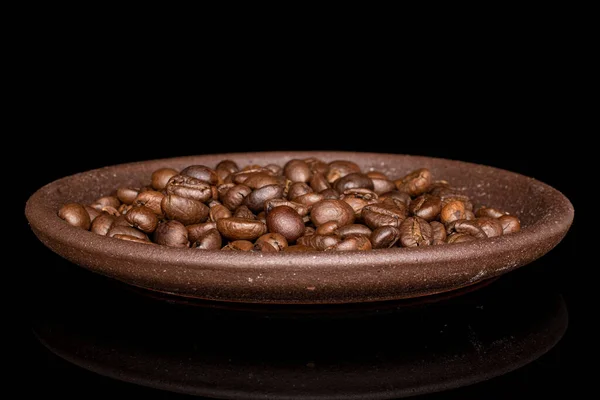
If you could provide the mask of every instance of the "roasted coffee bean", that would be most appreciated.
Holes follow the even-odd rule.
[[[147,235],[139,230],[130,226],[117,226],[113,224],[113,225],[107,232],[106,236],[111,237],[118,234],[123,235],[131,236],[135,237],[139,239],[148,241],[149,239]]]
[[[373,182],[366,174],[358,173],[351,173],[339,179],[335,182],[333,186],[338,192],[343,193],[345,190],[357,188],[365,188],[370,190],[374,189]]]
[[[308,242],[310,246],[320,251],[324,251],[332,248],[342,241],[338,236],[332,235],[321,235],[316,234],[308,236]]]
[[[220,250],[225,251],[250,251],[253,249],[254,245],[253,243],[247,240],[237,240],[229,243]]]
[[[247,206],[251,211],[255,212],[259,212],[263,210],[265,205],[266,201],[282,197],[284,188],[278,185],[267,185],[253,191],[248,195],[244,198],[243,204]]]
[[[337,200],[340,198],[340,194],[334,189],[332,188],[328,188],[330,189],[326,189],[319,192],[323,197],[324,200]]]
[[[209,220],[215,222],[223,218],[228,218],[232,217],[232,214],[230,210],[224,206],[220,204],[218,204],[211,207],[210,206],[209,214]]]
[[[122,204],[121,205],[117,210],[119,214],[124,215],[128,213],[131,209],[135,208],[136,207],[132,205]]]
[[[423,168],[412,172],[404,177],[400,179],[395,181],[396,186],[398,191],[405,192],[411,196],[418,196],[428,191],[430,185],[432,181],[431,173],[427,168]]]
[[[342,198],[352,196],[358,198],[363,199],[372,203],[373,203],[378,199],[378,195],[374,191],[364,188],[354,188],[345,190],[342,194]]]
[[[285,237],[288,242],[293,242],[303,235],[305,226],[302,218],[293,208],[286,206],[281,206],[273,209],[269,212],[266,218],[268,231],[275,233],[278,233]]]
[[[316,192],[321,192],[327,189],[331,189],[331,185],[326,179],[324,174],[320,172],[315,172],[312,176],[309,182],[310,187]]]
[[[265,186],[270,185],[276,185],[280,184],[283,186],[285,183],[285,181],[281,182],[279,178],[270,175],[266,173],[254,173],[249,176],[248,179],[244,180],[243,184],[244,184],[252,189],[259,189]]]
[[[448,244],[459,243],[468,242],[477,240],[475,237],[465,233],[453,233],[447,237],[447,242]]]
[[[222,205],[222,203],[221,202],[217,200],[211,199],[205,204],[210,208],[212,208],[218,205]]]
[[[516,232],[520,231],[520,222],[518,218],[510,215],[503,215],[498,219],[502,225],[503,233],[503,234],[507,234]]]
[[[176,220],[186,225],[196,224],[203,222],[208,218],[209,211],[209,207],[199,201],[175,195],[169,195],[164,197],[161,205],[165,216],[169,219]]]
[[[289,253],[304,252],[313,252],[318,251],[314,248],[309,246],[297,244],[295,245],[289,246],[284,249],[284,251]]]
[[[446,229],[447,234],[449,235],[453,233],[465,233],[479,239],[483,239],[488,238],[486,234],[483,230],[475,221],[463,220],[456,220],[447,224]]]
[[[300,245],[305,246],[311,247],[310,240],[310,239],[312,235],[304,235],[302,236],[296,240],[296,244]]]
[[[432,221],[431,220],[430,225],[432,229],[432,234],[433,240],[432,244],[435,245],[445,244],[446,242],[447,235],[445,226],[441,223],[437,221]]]
[[[303,182],[295,182],[290,185],[286,196],[288,200],[294,201],[294,198],[301,196],[308,193],[312,193],[314,191],[313,190],[310,186]]]
[[[148,240],[140,239],[134,236],[122,234],[114,234],[116,235],[111,236],[116,239],[119,239],[132,242],[144,244],[152,244],[154,243]]]
[[[81,228],[85,230],[89,230],[91,225],[91,220],[87,210],[83,205],[75,203],[70,203],[65,205],[59,210],[58,215],[59,217],[67,222],[71,225]]]
[[[347,197],[343,196],[342,201],[346,202],[352,208],[354,212],[355,220],[358,220],[362,218],[362,212],[363,208],[369,204],[369,202],[363,199],[351,196]]]
[[[339,179],[349,174],[354,173],[360,173],[361,171],[360,167],[356,163],[349,161],[340,160],[336,160],[329,163],[329,168],[325,175],[326,178],[329,183],[333,183]]]
[[[203,165],[193,165],[186,168],[180,172],[180,175],[187,176],[209,183],[211,185],[216,185],[220,182],[217,173],[212,169]]]
[[[114,224],[116,217],[108,214],[103,213],[94,220],[91,225],[91,232],[95,233],[99,235],[106,236],[108,232]]]
[[[371,178],[373,185],[373,191],[378,194],[383,194],[391,191],[395,191],[396,189],[395,183],[393,181],[386,179]]]
[[[425,194],[418,197],[412,201],[409,207],[409,211],[414,215],[424,219],[427,221],[431,221],[437,218],[441,212],[442,206],[441,198],[427,194]]]
[[[271,210],[276,207],[281,206],[287,206],[292,208],[302,217],[306,216],[309,212],[308,206],[294,202],[286,200],[280,199],[274,199],[268,200],[265,204],[265,211],[267,216]]]
[[[257,214],[255,218],[265,224],[266,224],[266,213],[265,211],[261,211],[261,212]]]
[[[350,205],[341,200],[323,200],[313,205],[310,215],[311,220],[315,226],[319,226],[327,222],[332,221],[337,222],[340,227],[346,225],[354,223],[355,217],[354,211]]]
[[[341,237],[342,240],[349,236],[354,235],[358,235],[371,236],[372,232],[367,226],[360,224],[349,224],[339,228],[333,233]]]
[[[227,192],[232,188],[236,186],[236,184],[232,183],[223,183],[225,184],[218,185],[217,188],[218,193],[220,202],[223,202],[223,200]]]
[[[154,241],[155,243],[172,247],[189,247],[188,232],[185,226],[181,222],[172,220],[174,221],[166,221],[160,223],[154,233]]]
[[[103,214],[102,212],[97,210],[90,206],[84,206],[90,218],[90,221],[93,222],[98,216]]]
[[[263,235],[256,240],[256,243],[265,242],[269,244],[279,251],[281,251],[288,247],[288,242],[286,238],[282,235],[278,233],[268,233]]]
[[[265,242],[255,242],[252,251],[257,252],[270,253],[274,253],[279,251],[279,250],[269,243]]]
[[[431,245],[433,241],[433,233],[431,225],[425,220],[419,217],[410,217],[403,221],[399,228],[400,234],[400,241],[403,247],[414,247]]]
[[[216,229],[217,227],[216,222],[210,221],[204,223],[188,225],[186,227],[188,234],[188,239],[190,243],[194,243],[200,239],[205,233],[212,229]]]
[[[254,240],[266,233],[267,233],[267,228],[265,224],[260,221],[249,219],[231,217],[233,218],[224,218],[217,221],[217,228],[224,237],[230,240]]]
[[[257,217],[247,206],[243,205],[237,208],[233,215],[233,217],[240,218],[253,219],[257,219]]]
[[[294,159],[286,163],[284,167],[283,172],[287,179],[291,180],[293,182],[308,182],[310,179],[312,174],[308,164],[302,160]]]
[[[445,205],[442,209],[440,213],[440,221],[445,224],[447,224],[453,221],[459,220],[466,219],[465,208],[465,204],[461,201],[451,201]]]
[[[403,204],[407,207],[410,206],[411,202],[411,196],[406,193],[395,190],[393,190],[380,195],[379,196],[379,200],[383,202],[384,200],[389,199],[393,200],[394,203],[398,202]]]
[[[151,185],[153,189],[159,191],[164,189],[171,178],[179,174],[177,170],[170,168],[162,168],[153,172],[151,178]]]
[[[155,191],[144,191],[139,194],[136,198],[133,203],[134,206],[145,206],[151,209],[159,218],[164,216],[161,205],[164,197],[162,193]]]
[[[406,219],[407,211],[403,203],[394,204],[384,203],[374,204],[365,206],[362,210],[362,217],[367,226],[372,229],[375,229],[382,226],[390,226],[399,227],[401,223]]]
[[[398,228],[391,226],[383,226],[376,229],[371,233],[370,238],[371,243],[373,248],[375,249],[392,248],[400,238],[400,232]]]
[[[389,180],[388,176],[385,174],[381,172],[377,171],[370,171],[366,173],[367,176],[372,179],[376,179]],[[390,190],[395,190],[395,184],[393,189]]]
[[[276,164],[269,164],[264,167],[271,172],[274,176],[278,176],[283,175],[283,168],[280,166]]]
[[[115,216],[115,217],[121,215],[121,211],[120,213],[119,210],[114,208],[114,207],[109,206],[105,206],[101,208],[102,213],[106,213]]]
[[[234,161],[230,160],[223,160],[216,165],[215,171],[220,179],[224,180],[230,175],[235,173],[239,171],[239,167],[238,166]]]
[[[372,249],[372,245],[368,237],[361,235],[354,236],[350,236],[346,238],[342,241],[336,245],[326,250],[341,251],[367,251]]]
[[[503,230],[502,223],[498,219],[489,217],[482,217],[474,220],[473,222],[477,224],[485,233],[487,237],[495,237],[499,236],[503,234]]]
[[[222,245],[222,238],[220,234],[217,229],[211,229],[202,235],[191,247],[201,250],[217,250],[221,249]]]
[[[302,160],[308,164],[310,169],[313,174],[319,173],[324,174],[326,174],[329,169],[329,165],[323,161],[313,157]]]
[[[304,233],[305,236],[309,236],[315,234],[316,232],[315,228],[314,228],[310,226],[305,226]]]
[[[125,215],[118,215],[114,220],[112,227],[118,226],[122,226],[131,227],[131,225],[127,221],[125,217]]]
[[[232,211],[233,211],[242,204],[246,196],[247,196],[252,192],[251,188],[243,184],[236,185],[228,190],[221,200],[226,207]]]
[[[210,184],[204,181],[189,176],[177,175],[171,178],[168,182],[165,189],[167,195],[175,195],[186,198],[196,200],[200,202],[206,202],[213,198],[212,190]]]
[[[480,218],[482,217],[499,218],[507,214],[495,208],[481,207],[475,213],[476,217]]]
[[[117,197],[120,202],[127,205],[131,205],[135,200],[139,193],[139,190],[130,188],[122,187],[117,190]]]
[[[117,210],[121,203],[120,203],[119,199],[115,196],[106,196],[104,197],[98,198],[95,202],[91,204],[91,207],[94,208],[99,211],[103,211],[101,210],[106,207],[111,207]]]
[[[307,206],[309,210],[316,204],[323,200],[323,195],[319,193],[313,193],[315,192],[311,193],[308,193],[294,198],[294,202]]]
[[[317,228],[315,232],[316,234],[325,235],[330,235],[335,234],[336,231],[339,227],[336,221],[330,221],[323,224]]]
[[[126,221],[132,225],[132,227],[136,228],[140,230],[145,233],[152,233],[156,228],[158,224],[158,218],[154,212],[149,208],[145,206],[140,206],[136,207],[133,207],[125,216]]]

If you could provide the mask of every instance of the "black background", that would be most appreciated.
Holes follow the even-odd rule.
[[[149,100],[142,105],[137,102],[146,92],[130,97],[123,93],[106,101],[89,101],[89,94],[79,97],[77,89],[69,89],[70,100],[53,107],[54,111],[34,116],[41,123],[40,138],[25,145],[29,150],[23,154],[33,161],[34,174],[29,174],[21,192],[23,210],[26,199],[39,187],[63,176],[113,164],[184,155],[272,150],[347,150],[413,154],[449,158],[494,166],[537,178],[563,192],[577,208],[573,165],[560,156],[571,151],[568,133],[560,131],[556,109],[535,103],[542,95],[531,98],[522,92],[510,101],[489,103],[489,99],[475,96],[466,103],[450,96],[424,104],[426,94],[409,107],[398,103],[381,102],[361,105],[333,106],[325,95],[299,106],[274,98],[264,103],[250,95],[228,99],[224,92],[210,103],[208,98],[192,105],[175,101],[176,106],[161,98],[158,107]],[[514,393],[547,394],[563,391],[571,384],[569,373],[578,362],[573,347],[580,323],[579,304],[575,295],[574,272],[578,267],[575,256],[575,223],[562,243],[544,258],[544,263],[533,267],[545,270],[548,284],[555,285],[564,298],[570,315],[569,328],[563,340],[549,353],[527,367],[491,381],[444,394],[432,395],[430,399],[457,398],[510,398]],[[185,398],[101,377],[72,365],[49,353],[29,331],[26,347],[29,358],[28,377],[31,381],[30,390],[42,390],[47,395],[75,396],[84,392],[92,398],[118,394],[143,396],[147,398]],[[28,249],[27,264],[34,268],[53,268],[49,252],[33,235],[23,217],[21,223]],[[442,101],[452,103],[452,108],[424,106]],[[53,101],[49,91],[43,91],[40,101]],[[239,107],[240,103],[253,103],[253,112]],[[100,82],[94,89],[106,93]],[[35,299],[30,305],[35,312]]]

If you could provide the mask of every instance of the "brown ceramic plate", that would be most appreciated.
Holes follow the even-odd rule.
[[[503,274],[529,263],[545,254],[558,244],[566,234],[573,220],[574,210],[568,199],[558,191],[540,181],[511,172],[481,165],[435,158],[389,154],[334,152],[269,152],[258,153],[207,155],[148,161],[107,167],[70,176],[46,185],[31,196],[26,206],[26,215],[35,234],[50,249],[78,265],[136,286],[182,296],[230,302],[290,304],[325,304],[379,301],[425,296],[457,289]],[[104,237],[70,226],[57,216],[58,209],[66,202],[89,203],[121,186],[137,186],[148,183],[151,172],[161,167],[183,168],[192,164],[215,166],[222,158],[234,159],[239,165],[276,163],[283,164],[293,158],[306,158],[313,156],[324,160],[349,159],[355,161],[365,170],[372,168],[397,178],[419,167],[429,168],[436,179],[447,179],[453,186],[464,189],[476,202],[506,210],[522,219],[522,230],[514,234],[467,243],[406,249],[400,248],[362,252],[295,253],[282,254],[208,251],[150,246]]]

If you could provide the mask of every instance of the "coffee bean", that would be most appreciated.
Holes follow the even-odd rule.
[[[340,194],[334,189],[332,188],[328,188],[330,189],[326,189],[319,192],[323,197],[324,200],[337,200],[340,198]]]
[[[177,175],[171,178],[166,185],[165,190],[167,195],[175,195],[186,198],[196,200],[200,202],[206,202],[214,197],[212,191],[210,184],[204,181],[189,176]]]
[[[261,212],[257,214],[255,218],[265,224],[266,224],[266,213],[265,211],[261,211]]]
[[[315,248],[308,246],[298,244],[296,245],[289,246],[283,250],[288,253],[305,252],[313,252],[317,251]]]
[[[383,194],[388,192],[393,191],[396,189],[395,183],[393,181],[386,179],[371,178],[373,185],[373,191],[378,194]]]
[[[314,234],[316,233],[316,229],[310,226],[305,226],[304,233],[305,236],[309,236]]]
[[[308,193],[312,193],[314,191],[313,190],[310,186],[303,182],[295,182],[290,185],[286,196],[288,200],[294,201],[295,198],[303,195]]]
[[[285,182],[281,182],[277,177],[272,176],[265,173],[254,173],[249,176],[248,179],[244,180],[243,184],[244,184],[252,189],[259,189],[265,186],[270,185],[277,185],[281,183],[282,187]]]
[[[250,251],[253,249],[254,245],[253,243],[247,240],[237,240],[229,243],[220,250],[225,251]]]
[[[246,196],[247,196],[252,192],[251,188],[243,184],[236,185],[228,190],[221,200],[226,207],[232,211],[233,211],[242,204]]]
[[[354,209],[345,202],[341,200],[323,200],[313,205],[310,215],[311,220],[315,226],[319,226],[327,222],[332,221],[337,222],[339,226],[342,226],[354,223],[355,217]]]
[[[195,224],[203,222],[208,218],[209,208],[204,204],[199,201],[175,195],[169,195],[164,197],[161,205],[165,216],[169,219],[176,220],[186,225]]]
[[[481,207],[475,213],[476,217],[480,218],[481,217],[499,218],[507,214],[495,208]]]
[[[164,189],[169,181],[172,177],[179,174],[177,170],[170,168],[162,168],[153,172],[151,178],[151,185],[153,189],[159,191]]]
[[[312,176],[309,182],[310,187],[316,192],[321,192],[327,189],[331,189],[331,185],[326,179],[324,174],[320,172],[315,172]]]
[[[283,194],[283,187],[278,185],[267,185],[253,191],[248,195],[244,198],[243,204],[247,206],[251,211],[255,212],[259,212],[263,210],[265,205],[266,201],[277,198],[281,198]]]
[[[498,219],[502,225],[503,233],[504,234],[514,233],[520,231],[520,223],[519,219],[513,216],[509,215],[503,215]]]
[[[308,242],[310,246],[320,251],[328,250],[332,248],[342,241],[338,236],[330,235],[321,235],[315,234],[308,237]]]
[[[280,199],[274,199],[268,200],[265,204],[265,211],[267,216],[271,210],[276,207],[283,206],[287,206],[292,208],[302,217],[306,216],[309,212],[309,207],[305,205],[298,203],[286,200]]]
[[[281,251],[288,247],[288,242],[286,238],[282,235],[278,233],[272,233],[268,233],[263,235],[256,240],[256,243],[265,242],[269,244],[279,251]]]
[[[260,221],[249,219],[231,217],[233,218],[225,218],[217,221],[217,228],[222,235],[224,237],[230,240],[254,240],[266,233],[267,233],[267,228],[265,224]]]
[[[445,244],[446,242],[447,235],[446,231],[446,227],[441,223],[437,221],[432,221],[431,220],[430,225],[432,229],[432,234],[433,240],[432,244],[435,245]]]
[[[329,163],[329,168],[325,175],[326,178],[329,183],[333,183],[339,179],[349,174],[354,173],[360,173],[361,171],[360,167],[356,163],[349,161],[340,160],[336,160]]]
[[[224,206],[220,204],[218,204],[211,207],[210,206],[209,214],[209,220],[215,222],[223,218],[228,218],[232,217],[232,214],[230,210]]]
[[[154,233],[154,241],[158,244],[174,247],[189,247],[188,236],[188,232],[185,226],[179,221],[172,220],[159,223]]]
[[[122,205],[117,210],[119,214],[123,215],[127,214],[130,210],[134,208],[136,206],[124,204],[120,204]]]
[[[120,202],[127,205],[131,205],[135,200],[139,193],[139,190],[130,188],[122,187],[117,190],[117,197]]]
[[[220,180],[224,181],[228,176],[235,173],[239,171],[239,167],[234,161],[230,160],[223,160],[217,164],[215,170]]]
[[[114,207],[109,206],[105,206],[101,208],[102,213],[106,213],[115,216],[115,217],[121,215],[121,211],[120,213],[119,210],[114,208]]]
[[[411,196],[418,196],[428,191],[429,187],[432,182],[431,172],[427,168],[423,168],[412,172],[404,177],[396,181],[395,182],[398,191],[405,192]]]
[[[466,219],[465,211],[465,204],[461,201],[451,201],[445,205],[442,209],[440,215],[440,219],[442,223],[447,224],[453,221],[459,220]]]
[[[473,222],[477,224],[485,233],[487,237],[495,237],[499,236],[503,234],[503,228],[502,224],[499,220],[495,218],[486,217],[482,217],[474,220]]]
[[[287,162],[284,167],[283,172],[286,178],[287,178],[293,182],[308,182],[310,179],[312,174],[308,164],[301,160],[295,159]]]
[[[97,209],[95,210],[101,211],[105,207],[111,207],[117,210],[121,203],[120,203],[119,199],[115,196],[106,196],[104,197],[98,198],[95,202],[91,204],[91,207]]]
[[[279,206],[281,207],[276,207],[269,212],[266,219],[267,223],[267,227],[270,232],[278,233],[285,237],[288,242],[293,242],[295,241],[304,234],[304,223],[302,219],[293,208],[286,206]]]
[[[321,174],[325,174],[327,173],[329,169],[329,165],[323,161],[312,157],[302,160],[308,164],[310,169],[313,174],[319,173]]]
[[[431,221],[437,218],[441,211],[442,205],[441,198],[427,194],[425,194],[418,197],[412,201],[409,207],[409,211],[414,215],[424,219],[427,221]]]
[[[193,165],[183,169],[180,173],[180,175],[187,176],[194,178],[198,180],[206,182],[210,185],[216,185],[220,182],[217,173],[212,169],[203,165]]]
[[[257,216],[254,214],[252,212],[247,206],[243,205],[238,207],[233,215],[233,216],[237,218],[254,219],[252,220],[257,219]]]
[[[294,198],[294,202],[305,205],[306,206],[310,209],[316,204],[323,200],[323,195],[319,193],[313,193],[308,193]]]
[[[371,236],[372,232],[367,226],[360,224],[349,224],[339,228],[333,233],[337,235],[342,239],[344,239],[349,236],[354,235],[358,235]]]
[[[365,206],[362,211],[362,217],[367,226],[372,229],[375,229],[382,226],[390,226],[399,227],[401,223],[406,219],[407,211],[403,203],[394,204],[387,203],[374,204]]]
[[[479,239],[483,239],[488,238],[486,234],[480,226],[475,221],[463,220],[456,220],[447,224],[446,229],[447,234],[449,235],[455,232],[458,233],[465,233]]]
[[[81,228],[85,230],[89,230],[91,225],[91,221],[90,216],[84,206],[80,204],[74,203],[70,203],[65,205],[59,210],[58,215],[60,218],[64,220],[71,225]]]
[[[155,213],[149,208],[145,206],[139,206],[137,207],[133,207],[125,216],[126,221],[132,225],[132,227],[136,228],[146,233],[152,233],[156,228],[158,224],[158,219]]]
[[[339,227],[336,221],[330,221],[323,224],[317,228],[315,232],[316,234],[325,235],[330,235],[335,234],[336,231]]]
[[[465,233],[453,233],[447,237],[447,242],[448,244],[459,243],[469,242],[477,240],[475,237]]]
[[[164,197],[162,193],[155,191],[145,191],[139,193],[133,203],[134,206],[145,206],[149,208],[160,218],[164,216],[161,205]]]
[[[106,236],[108,232],[114,224],[116,217],[105,213],[103,213],[94,220],[91,225],[91,232],[99,235]]]
[[[431,225],[425,220],[419,217],[410,217],[403,221],[399,228],[400,234],[400,241],[403,247],[414,247],[431,245],[433,241],[433,233]]]
[[[84,206],[90,218],[90,221],[93,222],[99,215],[103,214],[102,212],[97,210],[90,206]]]
[[[119,239],[132,242],[144,244],[154,244],[154,243],[148,240],[140,239],[134,236],[122,234],[116,234],[112,236],[112,237],[116,239]]]
[[[279,251],[279,250],[269,243],[265,242],[256,242],[253,247],[252,251],[257,252],[270,253],[274,253]]]
[[[123,235],[132,236],[142,240],[148,241],[149,239],[147,235],[139,230],[134,228],[130,226],[119,226],[114,224],[107,232],[106,236],[112,237],[118,234]]]
[[[360,173],[351,173],[341,178],[336,181],[333,186],[337,191],[341,193],[348,189],[359,188],[363,188],[371,190],[374,189],[373,182],[367,175]]]
[[[269,164],[265,166],[266,169],[272,172],[274,176],[278,176],[283,175],[283,168],[280,166],[276,164]]]
[[[385,174],[381,172],[377,171],[370,171],[366,173],[367,176],[372,179],[376,179],[389,180],[388,176]],[[395,190],[395,184],[393,189],[390,190]]]
[[[342,200],[346,203],[352,208],[354,212],[355,220],[358,220],[362,218],[362,212],[363,208],[369,204],[369,202],[363,199],[352,196],[343,196]]]
[[[370,240],[374,249],[390,248],[393,247],[400,238],[400,232],[398,228],[391,226],[383,226],[376,229],[372,232],[370,236]]]
[[[398,202],[403,204],[407,207],[410,206],[411,202],[411,196],[406,193],[394,190],[392,191],[386,192],[383,194],[379,195],[379,200],[383,202],[384,200],[388,199],[393,200],[394,203],[398,203]]]
[[[222,243],[222,238],[220,234],[217,229],[211,229],[204,233],[191,247],[201,250],[217,250],[221,249]]]
[[[210,221],[204,223],[188,225],[186,227],[188,234],[188,239],[190,243],[194,243],[200,239],[205,233],[212,229],[216,229],[217,227],[216,222]]]
[[[368,237],[361,235],[357,235],[355,236],[350,236],[345,239],[336,245],[326,250],[341,251],[366,251],[372,249],[372,245]]]

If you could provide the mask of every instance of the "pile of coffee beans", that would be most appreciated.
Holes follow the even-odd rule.
[[[101,235],[139,243],[210,250],[269,252],[340,251],[425,246],[466,242],[520,231],[520,219],[500,210],[479,205],[475,208],[469,197],[442,180],[434,180],[429,170],[422,167],[399,179],[392,179],[383,173],[375,171],[363,172],[355,162],[340,160],[327,163],[318,159],[292,159],[284,165],[249,165],[240,169],[235,161],[223,160],[214,169],[203,165],[192,165],[180,171],[170,168],[157,169],[151,176],[151,185],[138,188],[121,187],[112,195],[100,198],[90,205],[71,203],[63,206],[57,214],[70,224]]]

